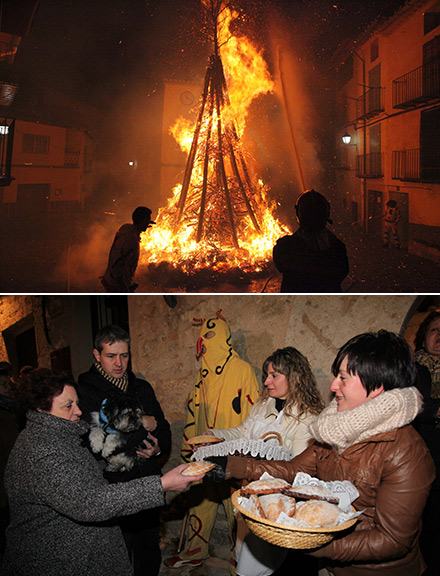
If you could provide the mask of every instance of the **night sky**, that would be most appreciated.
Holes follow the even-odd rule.
[[[203,76],[211,47],[206,30],[205,11],[200,0],[41,0],[30,34],[24,38],[15,62],[15,70],[21,85],[30,88],[50,87],[92,104],[106,107],[126,96],[133,97],[147,95],[158,88],[163,79],[198,79]],[[301,32],[300,57],[317,58],[325,61],[347,34],[355,36],[379,13],[390,15],[402,0],[342,0],[338,2],[323,0],[237,0],[232,4],[242,11],[240,23],[246,33],[264,43],[274,22],[282,22],[286,34],[295,35],[297,30]]]

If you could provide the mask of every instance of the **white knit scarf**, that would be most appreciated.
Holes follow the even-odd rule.
[[[337,411],[337,403],[335,399],[329,404],[309,427],[311,433],[316,440],[322,443],[328,444],[338,450],[339,453],[351,446],[377,434],[384,433],[411,423],[422,408],[422,396],[414,386],[382,392],[375,398],[368,400],[356,408],[340,412]]]

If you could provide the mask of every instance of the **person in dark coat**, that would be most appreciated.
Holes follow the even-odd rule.
[[[307,190],[299,196],[295,208],[300,228],[293,234],[285,236],[279,239],[273,249],[273,260],[276,267],[283,275],[281,287],[281,292],[286,293],[320,292],[327,293],[341,293],[341,283],[348,274],[349,270],[349,264],[345,244],[332,233],[326,226],[329,221],[330,213],[330,204],[323,195],[313,190]]]
[[[124,482],[137,478],[160,474],[163,465],[171,450],[171,430],[152,387],[147,381],[138,379],[128,367],[130,354],[130,339],[128,334],[118,326],[107,326],[100,330],[95,339],[93,354],[96,361],[87,372],[80,375],[78,379],[78,394],[83,417],[87,422],[91,422],[91,413],[100,411],[103,401],[107,398],[127,395],[137,400],[142,405],[144,428],[149,432],[149,440],[143,440],[144,447],[138,450],[135,465],[128,471],[106,472],[105,475],[110,483]],[[122,517],[120,524],[130,555],[133,559],[134,576],[157,576],[161,561],[161,552],[159,544],[160,516],[160,509],[156,508],[151,510],[144,510],[136,514]]]
[[[415,356],[418,375],[418,387],[423,396],[424,404],[423,409],[414,422],[414,426],[418,431],[425,441],[432,455],[436,468],[436,478],[433,484],[424,513],[420,544],[421,550],[427,567],[424,576],[430,576],[437,575],[440,570],[440,551],[439,547],[440,535],[440,526],[439,522],[440,512],[440,308],[428,313],[418,328],[415,339]]]
[[[123,293],[134,292],[138,286],[134,281],[135,273],[139,262],[141,234],[155,223],[151,218],[151,210],[143,206],[138,206],[134,211],[132,215],[132,224],[127,223],[120,227],[117,232],[110,250],[107,267],[104,276],[100,279],[107,293]]]
[[[9,505],[4,483],[4,476],[7,460],[18,435],[20,430],[20,427],[13,395],[13,387],[11,381],[12,365],[3,360],[0,364],[0,560],[4,552],[5,546],[5,531],[9,523]]]
[[[9,500],[11,521],[6,534],[6,550],[1,563],[0,572],[2,576],[132,576],[132,569],[120,528],[113,518],[133,514],[143,509],[165,505],[165,491],[183,491],[192,482],[200,480],[204,475],[186,476],[181,473],[189,465],[180,465],[162,476],[156,475],[137,479],[123,483],[111,484],[104,478],[102,467],[82,441],[88,429],[86,422],[82,421],[75,384],[68,376],[45,369],[35,369],[22,380],[19,391],[21,407],[27,410],[26,426],[19,435],[10,455],[5,474],[5,484]]]

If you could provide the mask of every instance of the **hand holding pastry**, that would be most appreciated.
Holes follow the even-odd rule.
[[[187,464],[181,464],[175,468],[170,471],[166,473],[161,477],[161,481],[162,485],[164,491],[170,491],[170,490],[179,492],[183,491],[193,482],[199,481],[203,478],[204,474],[200,473],[196,475],[189,476],[182,473],[188,466]]]

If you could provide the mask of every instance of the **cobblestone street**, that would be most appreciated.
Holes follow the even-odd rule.
[[[226,519],[223,509],[219,507],[217,518],[211,537],[209,549],[210,549],[210,557],[205,560],[199,567],[185,566],[178,568],[168,568],[162,563],[159,575],[162,576],[228,576],[229,572],[228,565],[229,553],[230,547]],[[164,531],[161,542],[163,559],[176,555],[179,541],[182,524],[182,519],[165,521],[164,527]]]
[[[82,215],[57,219],[35,220],[19,227],[17,222],[5,221],[0,231],[0,256],[2,263],[0,278],[0,293],[98,293],[104,291],[99,279],[105,269],[108,250],[118,223],[113,221],[99,222],[86,221]],[[343,291],[347,293],[436,293],[440,291],[440,263],[408,253],[405,249],[383,248],[381,239],[376,236],[369,236],[350,226],[338,225],[333,231],[346,243],[351,272],[343,284]],[[251,278],[239,271],[227,276],[216,276],[206,271],[200,279],[196,275],[178,284],[167,281],[166,276],[158,272],[151,272],[147,266],[139,266],[136,279],[139,284],[138,293],[165,293],[169,292],[202,293],[276,293],[280,291],[281,277],[273,266],[263,276]]]
[[[340,227],[334,231],[346,244],[350,267],[350,274],[344,281],[342,287],[344,293],[436,293],[440,291],[440,263],[408,253],[406,249],[383,248],[381,238],[377,236],[368,236],[356,229],[348,227],[344,228]],[[271,271],[264,277],[247,281],[245,276],[241,281],[232,281],[222,280],[215,285],[214,281],[205,284],[201,283],[194,292],[202,292],[247,293],[252,292],[279,293],[281,283],[281,276],[273,266]],[[144,269],[139,269],[139,280],[140,286],[137,292],[156,292],[167,291],[158,289],[160,285],[148,282],[148,272]],[[168,291],[173,292],[180,292],[178,288],[170,287]]]

